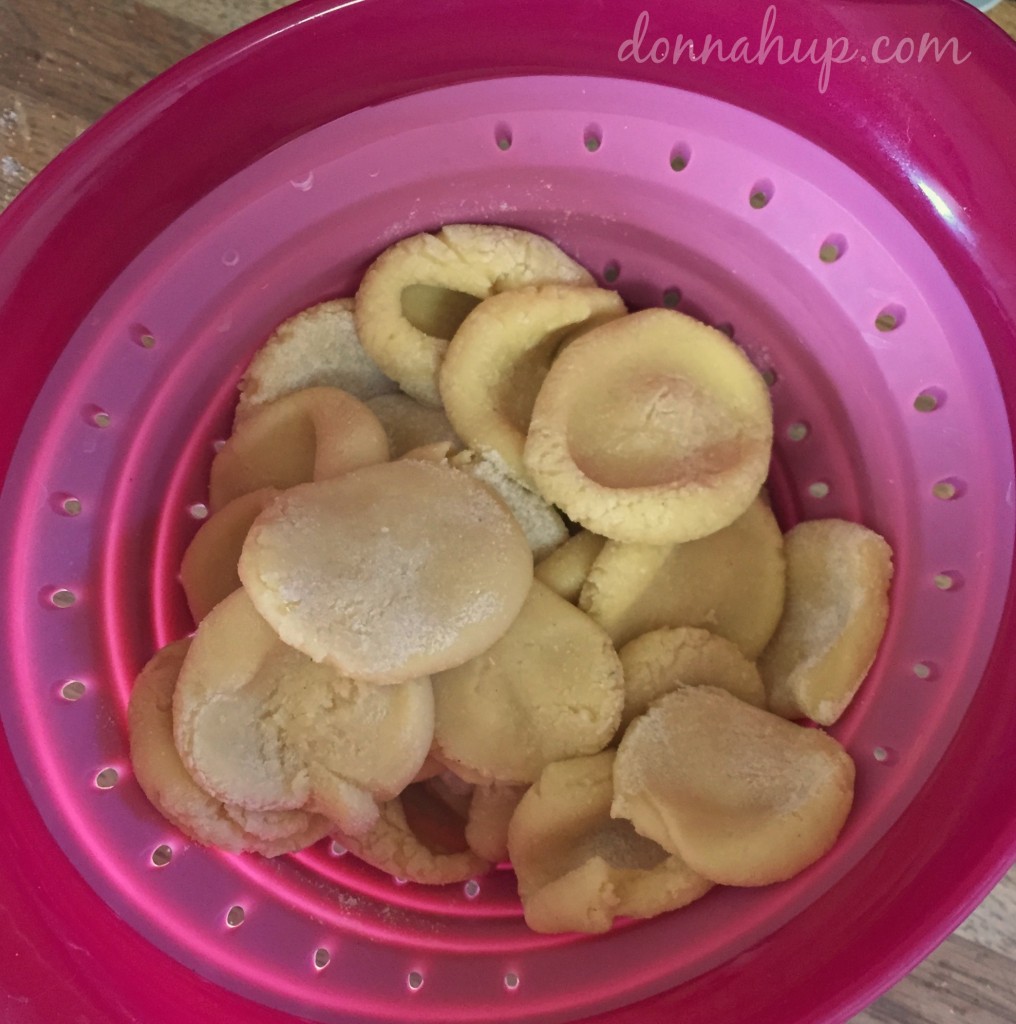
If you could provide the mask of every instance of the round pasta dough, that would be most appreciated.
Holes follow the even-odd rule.
[[[435,234],[423,233],[406,238],[389,247],[369,267],[356,294],[355,315],[358,333],[369,355],[407,394],[431,406],[441,406],[437,375],[448,343],[468,313],[483,299],[495,293],[526,285],[559,282],[593,285],[593,277],[548,239],[519,229],[489,225],[455,224],[445,226]]]
[[[800,523],[785,536],[787,567],[787,599],[784,614],[775,635],[758,661],[769,695],[770,710],[789,718],[807,717],[821,725],[833,725],[850,703],[874,661],[889,615],[888,592],[893,573],[892,550],[882,537],[861,525],[833,519]]]
[[[626,307],[616,292],[584,286],[555,284],[520,288],[491,296],[480,303],[466,317],[450,341],[439,372],[439,389],[445,410],[458,435],[475,451],[495,451],[513,476],[524,483],[531,483],[523,462],[523,448],[537,394],[558,351],[580,331],[626,314]]]
[[[692,541],[718,531],[737,519],[757,496],[768,472],[772,440],[772,415],[767,386],[741,350],[724,334],[674,310],[649,309],[614,320],[573,341],[555,360],[536,398],[524,451],[524,463],[540,492],[574,521],[613,540],[631,543],[665,544]]]
[[[465,839],[472,851],[494,865],[508,858],[508,832],[511,819],[528,786],[496,783],[473,786],[465,830]]]
[[[585,580],[606,542],[605,538],[581,529],[539,562],[534,569],[534,577],[572,604],[577,603]]]
[[[804,728],[748,704],[717,688],[701,686],[680,688],[663,697],[627,728],[616,755],[611,815],[630,820],[637,831],[683,859],[694,871],[717,883],[738,886],[761,886],[793,877],[833,847],[852,806],[855,769],[849,754],[831,737],[816,729]]]
[[[331,823],[324,817],[299,811],[270,812],[260,815],[250,815],[242,808],[221,801],[202,790],[184,766],[174,742],[172,713],[173,697],[180,670],[191,644],[189,638],[171,644],[157,652],[144,667],[134,683],[128,707],[128,727],[131,761],[135,777],[146,796],[158,811],[190,839],[231,852],[255,852],[271,857],[301,849],[318,841],[330,831]]]
[[[352,297],[324,302],[303,310],[282,323],[254,355],[239,384],[240,393],[234,422],[238,422],[255,409],[292,392],[316,386],[337,387],[362,400],[397,390],[397,385],[383,374],[364,351],[356,332]]]
[[[733,643],[704,629],[684,627],[651,631],[627,643],[619,652],[624,675],[625,701],[621,725],[623,731],[633,719],[645,712],[653,701],[682,685],[691,686],[707,685],[719,688],[754,706],[762,708],[766,707],[766,691],[757,667],[743,655]]]
[[[757,658],[774,633],[783,610],[786,579],[782,534],[770,508],[758,498],[739,519],[723,530],[696,541],[672,545],[607,543],[591,568],[580,593],[579,605],[608,632],[618,648],[646,632],[663,627],[692,626],[706,629],[735,643],[749,660]]]
[[[628,822],[612,818],[614,750],[549,764],[521,800],[509,826],[508,849],[517,877],[526,923],[537,932],[603,932],[609,930],[616,916],[649,917],[690,904],[713,886],[674,855],[637,833]]]
[[[360,835],[377,821],[379,803],[389,800],[412,780],[428,755],[433,735],[433,698],[429,679],[423,678],[385,689],[345,677],[333,668],[317,664],[281,642],[253,607],[245,591],[239,590],[219,604],[200,624],[180,673],[174,700],[174,735],[177,749],[191,774],[213,796],[252,811],[310,809],[323,813],[346,832]]]
[[[358,467],[386,461],[389,455],[387,438],[381,424],[364,403],[337,388],[315,387],[290,394],[260,408],[243,418],[211,464],[209,506],[213,512],[244,494],[266,487],[284,489],[303,482],[333,478]]]
[[[509,629],[495,644],[472,660],[435,676],[435,753],[457,774],[472,781],[523,783],[534,781],[547,763],[600,750],[610,741],[619,723],[623,694],[620,662],[607,636],[590,618],[535,580],[521,610]]]
[[[241,586],[237,568],[244,541],[251,525],[260,513],[280,492],[274,488],[263,488],[238,497],[226,504],[201,525],[185,552],[181,563],[180,578],[189,609],[195,622],[199,622],[222,600]]]
[[[298,486],[285,493],[258,517],[248,535],[239,564],[239,575],[256,608],[284,641],[316,661],[334,666],[351,677],[378,683],[394,683],[459,665],[485,650],[507,630],[524,602],[532,577],[532,557],[524,536],[508,509],[483,484],[445,465],[412,459],[358,469],[338,479]]]
[[[458,446],[460,442],[444,412],[440,409],[424,405],[407,395],[397,393],[382,395],[367,401],[366,405],[378,419],[384,429],[388,439],[392,459],[397,459],[414,450],[443,442]]]

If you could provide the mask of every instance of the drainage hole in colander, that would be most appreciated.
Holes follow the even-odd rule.
[[[716,329],[727,336],[732,339],[734,336],[734,328],[732,324],[728,322],[721,322],[716,324]]]
[[[965,485],[963,481],[955,478],[946,478],[935,483],[932,488],[932,493],[935,498],[944,501],[954,500],[963,496],[965,492]]]
[[[150,859],[152,864],[156,867],[163,867],[167,865],[171,862],[173,855],[173,850],[168,844],[160,844],[152,853]]]
[[[407,883],[407,879],[402,877],[396,876],[392,876],[393,883],[397,886],[405,886]]]
[[[327,967],[331,960],[331,954],[326,948],[321,947],[315,950],[313,958],[313,964],[315,968],[320,971]]]
[[[221,257],[221,260],[224,266],[233,267],[239,263],[240,258],[239,254],[236,250],[230,249],[224,252]]]
[[[829,236],[819,247],[819,258],[822,262],[829,263],[833,263],[839,260],[845,253],[847,249],[847,243],[845,238],[841,235],[834,234]]]
[[[69,517],[75,517],[81,514],[82,508],[82,503],[78,497],[62,492],[51,495],[50,504],[58,514]]]
[[[423,974],[419,971],[413,970],[408,973],[406,981],[408,988],[412,991],[418,991],[422,986],[424,982]]]
[[[228,927],[235,928],[243,924],[245,920],[245,911],[243,907],[239,905],[233,905],[227,912],[225,920]]]
[[[913,664],[912,671],[915,677],[922,680],[932,680],[937,678],[937,668],[933,663],[925,661],[920,661]]]
[[[330,854],[335,857],[342,857],[348,852],[346,847],[337,841],[332,840],[329,849]]]
[[[764,179],[755,183],[749,193],[749,204],[754,209],[761,209],[767,206],[772,200],[774,193],[774,187],[771,181]]]
[[[879,763],[886,766],[890,766],[894,764],[898,761],[898,753],[892,748],[880,746],[876,746],[872,752],[874,759]]]
[[[670,165],[672,169],[677,172],[683,171],[689,164],[691,157],[691,152],[690,148],[687,144],[681,143],[672,148],[670,159]]]
[[[934,582],[937,589],[944,591],[955,591],[962,587],[964,580],[961,573],[954,571],[947,571],[938,573],[934,577]]]
[[[77,602],[77,595],[72,591],[65,588],[47,589],[48,600],[51,605],[59,609],[66,609],[71,607]]]
[[[876,317],[874,322],[877,329],[884,333],[890,332],[895,330],[904,322],[906,314],[904,308],[898,305],[891,305],[884,308]]]
[[[63,684],[60,690],[60,694],[63,699],[69,702],[75,702],[81,699],[86,693],[86,686],[81,680],[69,680]]]
[[[605,266],[602,275],[603,279],[606,283],[611,284],[615,282],[619,279],[621,270],[620,265],[615,261],[610,261]]]
[[[825,481],[818,481],[811,483],[808,487],[808,492],[811,497],[817,499],[823,499],[829,496],[830,490],[830,486]]]
[[[513,971],[509,971],[505,973],[503,981],[505,989],[508,991],[514,991],[518,989],[520,982],[519,975]]]
[[[190,505],[187,510],[189,515],[196,520],[203,520],[207,518],[209,514],[209,509],[204,503],[198,502]]]
[[[114,768],[108,767],[101,770],[95,777],[95,785],[100,789],[107,790],[115,787],[119,780],[119,772]]]
[[[676,308],[680,303],[682,299],[682,293],[677,287],[672,287],[664,290],[662,294],[662,303],[665,308],[672,309]]]
[[[83,412],[83,416],[87,424],[103,429],[109,426],[111,421],[110,415],[106,410],[95,404],[85,405]]]
[[[469,879],[464,885],[463,889],[465,896],[469,899],[475,899],[480,894],[481,888],[479,882],[474,879]]]
[[[602,146],[602,133],[601,129],[598,125],[592,124],[586,128],[583,139],[586,150],[590,152],[596,152]]]
[[[131,334],[134,342],[143,348],[148,349],[154,348],[156,344],[156,339],[152,331],[142,325],[135,325],[132,329]]]
[[[789,425],[786,429],[786,435],[789,440],[794,442],[798,442],[802,441],[808,437],[810,432],[808,424],[801,422],[796,422]]]
[[[928,413],[936,411],[944,404],[945,398],[945,393],[938,389],[926,389],[915,398],[913,405],[915,410],[922,413]]]
[[[510,149],[512,145],[512,132],[510,127],[505,124],[498,124],[495,129],[494,137],[497,147],[502,151],[506,151]]]
[[[226,439],[217,439],[212,442],[212,446],[213,452],[217,454],[222,451],[226,444]]]
[[[761,375],[764,382],[771,388],[777,383],[778,377],[775,371],[771,368],[767,368],[761,371]]]

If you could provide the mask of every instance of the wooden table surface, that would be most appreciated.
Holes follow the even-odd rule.
[[[47,162],[109,108],[170,65],[221,34],[286,4],[265,0],[0,0],[0,210]],[[1014,1024],[1016,1020],[1016,872],[1014,868],[963,926],[923,963],[871,1007],[853,1019],[852,1024]],[[1006,0],[988,15],[1016,38],[1016,0]]]

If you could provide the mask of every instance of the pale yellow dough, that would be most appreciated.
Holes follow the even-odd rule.
[[[218,798],[251,811],[310,809],[323,813],[345,832],[360,835],[376,822],[379,804],[392,798],[414,778],[428,754],[433,734],[433,698],[429,679],[417,679],[397,687],[378,687],[346,677],[329,666],[319,665],[282,643],[257,613],[244,590],[239,590],[219,604],[200,624],[180,673],[174,699],[174,738],[182,760],[202,788]]]
[[[759,666],[768,691],[770,710],[789,718],[807,717],[822,725],[832,725],[849,705],[873,663],[888,620],[890,583],[893,575],[892,549],[880,535],[860,525],[832,518],[801,523],[787,534],[785,548],[787,563],[787,598],[785,612],[774,637],[760,658]]]
[[[211,464],[209,507],[214,513],[239,496],[266,487],[284,489],[303,482],[333,478],[356,468],[386,461],[389,457],[388,442],[382,425],[365,404],[340,389],[327,387],[314,387],[289,394],[257,409],[243,418]]]
[[[578,602],[580,593],[591,568],[606,543],[605,538],[585,530],[580,531],[538,562],[534,570],[534,577],[549,587],[556,593],[573,604]]]
[[[331,823],[324,817],[300,811],[280,811],[252,814],[235,805],[224,803],[202,790],[184,766],[173,740],[172,704],[177,678],[191,643],[189,638],[162,647],[144,667],[134,683],[128,708],[128,727],[132,768],[139,785],[156,809],[191,840],[231,852],[255,852],[271,857],[298,850],[315,843],[330,831]]]
[[[436,754],[457,774],[472,781],[523,783],[534,781],[548,762],[599,751],[612,739],[620,719],[623,691],[620,662],[607,636],[590,618],[535,580],[518,616],[500,640],[466,664],[434,676]]]
[[[528,926],[537,932],[607,932],[617,916],[649,917],[687,905],[705,894],[713,885],[690,869],[681,859],[636,832],[628,822],[610,818],[613,787],[614,751],[549,764],[521,801],[510,823],[508,845]]]
[[[482,300],[495,293],[527,285],[555,282],[593,285],[592,276],[546,238],[518,229],[490,225],[452,224],[433,234],[418,234],[399,241],[387,249],[369,267],[356,294],[355,313],[357,329],[365,350],[389,377],[395,380],[406,393],[431,406],[441,406],[437,377],[448,343],[468,313]]]
[[[196,623],[201,621],[212,608],[241,585],[237,569],[243,544],[250,527],[258,515],[280,492],[274,488],[262,488],[239,497],[226,504],[201,525],[184,554],[181,564],[180,579],[192,617]]]
[[[785,590],[785,565],[782,534],[773,514],[765,503],[757,499],[739,519],[723,530],[699,540],[673,545],[607,543],[593,565],[580,593],[579,606],[604,627],[618,648],[646,632],[662,627],[693,626],[703,628],[733,641],[750,661],[756,659],[774,633],[783,610]]]
[[[520,288],[491,296],[480,303],[466,317],[450,341],[439,374],[439,388],[445,411],[458,434],[472,450],[497,453],[513,477],[532,487],[529,475],[523,464],[523,450],[535,399],[558,351],[580,332],[626,314],[626,307],[616,292],[583,286],[554,284]]]
[[[833,738],[818,730],[801,727],[710,686],[683,687],[663,697],[629,726],[618,749],[614,770],[614,797],[610,814],[631,821],[638,832],[681,857],[693,870],[717,883],[738,886],[759,886],[788,879],[819,859],[834,845],[852,805],[855,768],[850,756]]]
[[[341,839],[346,848],[367,863],[400,879],[425,884],[439,885],[460,882],[487,872],[492,864],[469,848],[464,833],[469,800],[457,801],[438,778],[411,785],[400,795],[382,806],[379,819],[369,831],[360,836],[343,835]]]
[[[303,310],[282,323],[254,355],[239,385],[240,394],[235,417],[237,423],[256,408],[298,390],[322,385],[339,388],[362,400],[397,390],[397,385],[385,376],[364,352],[356,332],[352,297],[323,302]]]
[[[465,838],[470,848],[479,856],[493,864],[499,863],[508,859],[508,832],[511,819],[528,786],[497,783],[476,785],[472,790],[465,831]]]
[[[451,446],[462,445],[443,410],[424,405],[407,395],[398,393],[379,396],[368,400],[366,404],[382,424],[388,439],[392,459],[397,459],[416,449],[445,441]]]
[[[631,543],[662,544],[686,542],[710,535],[735,521],[757,496],[768,472],[772,440],[772,417],[768,389],[745,355],[726,335],[674,310],[649,309],[614,320],[573,341],[554,361],[537,396],[524,449],[524,463],[540,492],[574,521],[613,540]]]
[[[239,564],[239,575],[255,606],[284,641],[319,662],[331,665],[349,676],[378,683],[395,683],[462,664],[488,648],[507,630],[524,602],[532,577],[532,557],[524,535],[505,505],[480,482],[446,465],[406,459],[353,471],[338,479],[297,486],[278,498],[255,522],[248,535]]]
[[[649,632],[627,643],[619,652],[624,675],[625,699],[621,728],[625,729],[632,720],[646,711],[652,702],[681,685],[694,686],[707,685],[723,689],[745,702],[761,708],[766,707],[766,692],[757,667],[743,655],[733,643],[706,630],[690,627],[660,629]]]

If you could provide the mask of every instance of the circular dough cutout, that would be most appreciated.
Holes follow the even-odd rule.
[[[335,388],[315,387],[289,394],[252,412],[241,421],[214,459],[211,465],[209,506],[213,513],[240,496],[265,487],[283,489],[316,479],[329,479],[359,467],[385,461],[389,458],[388,442],[382,425],[366,405],[347,393]]]
[[[356,331],[352,297],[323,302],[302,311],[283,322],[254,355],[239,385],[240,392],[234,423],[257,408],[295,391],[318,386],[339,388],[364,401],[397,390],[397,385],[383,374],[364,351]]]
[[[704,686],[680,688],[660,699],[629,726],[619,746],[614,769],[614,798],[610,814],[630,820],[638,832],[679,856],[695,871],[717,883],[738,886],[759,886],[788,879],[816,861],[832,847],[845,822],[852,804],[855,767],[849,755],[833,738],[817,729],[804,728],[739,700],[723,690]]]
[[[456,431],[469,447],[481,452],[495,451],[514,478],[532,486],[523,463],[523,450],[535,399],[558,351],[583,331],[626,314],[626,307],[616,292],[590,287],[554,284],[516,289],[490,296],[467,315],[449,343],[439,374],[440,395],[448,416]]]
[[[619,723],[624,696],[620,662],[608,637],[590,618],[535,580],[523,607],[507,632],[492,646],[473,660],[435,676],[435,747],[441,760],[462,778],[518,784],[534,781],[547,764],[560,759],[598,752],[610,742]]]
[[[201,844],[233,852],[255,852],[271,857],[302,849],[318,841],[331,830],[331,823],[325,818],[300,811],[283,811],[249,818],[243,809],[218,800],[200,788],[183,764],[174,742],[172,713],[173,697],[180,670],[191,644],[189,637],[162,648],[144,667],[134,683],[128,707],[128,727],[132,767],[138,783],[156,810],[189,838]]]
[[[760,498],[735,522],[723,530],[696,541],[672,545],[606,543],[593,565],[580,593],[579,605],[608,632],[618,648],[641,634],[663,627],[693,626],[707,629],[735,643],[749,660],[756,659],[776,630],[784,606],[786,574],[782,534],[770,508]]]
[[[768,472],[772,440],[772,414],[767,386],[744,354],[726,335],[674,310],[651,309],[619,318],[586,334],[567,347],[554,362],[537,397],[524,450],[524,462],[539,490],[572,520],[611,539],[632,543],[663,544],[694,540],[722,529],[741,515],[758,494]]]
[[[287,644],[351,677],[379,683],[395,683],[461,664],[488,648],[507,630],[524,602],[532,577],[532,557],[523,533],[504,504],[481,483],[445,465],[410,459],[358,469],[338,479],[294,487],[261,513],[248,535],[239,564],[239,576],[256,607]]]
[[[742,654],[735,644],[704,629],[683,627],[653,630],[627,643],[619,652],[624,675],[625,701],[621,725],[622,732],[633,719],[644,713],[653,701],[682,685],[693,686],[707,685],[719,688],[756,707],[766,708],[766,693],[758,668]]]
[[[437,234],[424,233],[405,238],[385,250],[368,269],[356,294],[355,315],[358,333],[369,356],[407,393],[427,405],[441,406],[437,375],[449,341],[476,303],[494,293],[526,285],[559,282],[593,285],[593,277],[549,240],[523,230],[492,225],[458,224],[444,226]]]
[[[609,930],[616,916],[649,917],[687,905],[705,894],[712,886],[677,857],[637,833],[628,822],[612,818],[614,751],[549,764],[520,802],[509,827],[509,852],[518,880],[526,922],[535,931],[548,933],[572,931],[597,933]]]

